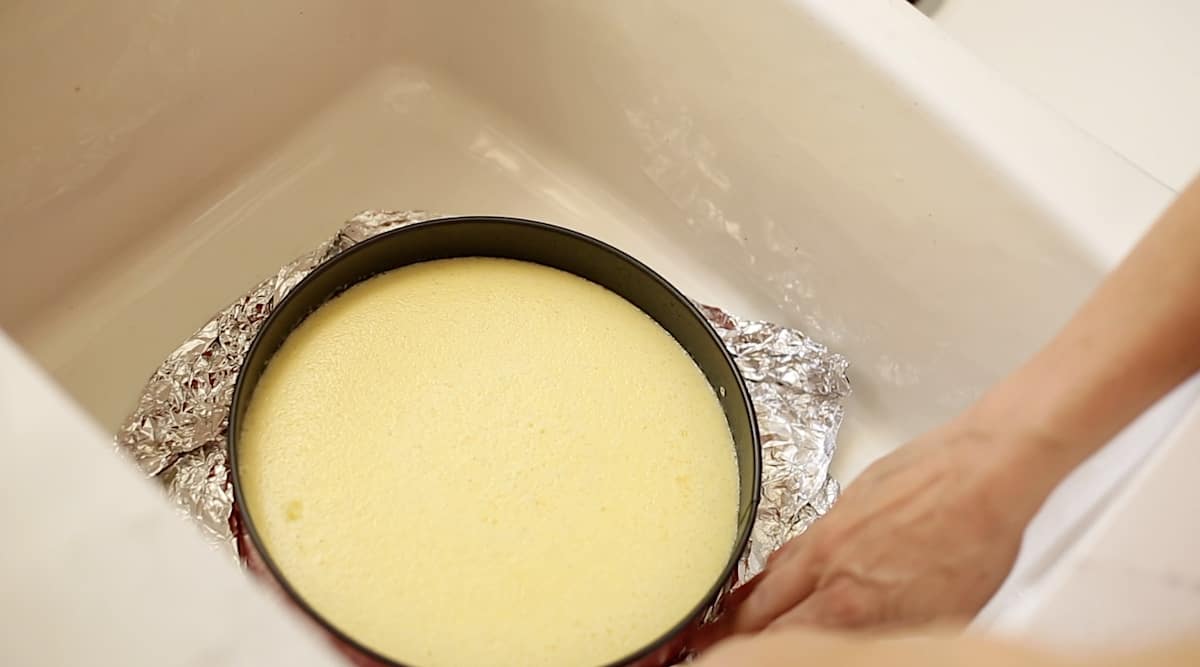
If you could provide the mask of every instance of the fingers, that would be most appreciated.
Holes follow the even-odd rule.
[[[701,627],[689,641],[689,646],[696,651],[704,651],[718,642],[733,634],[732,610],[738,608],[753,592],[761,583],[765,577],[765,571],[731,593],[725,602],[725,613],[715,622]]]
[[[792,555],[799,550],[800,546],[803,542],[798,539],[790,539],[783,546],[776,550],[768,556],[766,567],[770,567],[771,565]]]
[[[815,592],[791,609],[775,618],[767,628],[773,631],[778,629],[802,627],[836,629],[853,629],[876,625],[881,620],[882,610],[870,593],[851,579],[842,578],[835,581]]]
[[[694,648],[701,651],[727,636],[759,631],[810,594],[816,584],[818,575],[804,557],[802,547],[795,547],[787,554],[781,555],[763,572],[730,596],[725,614],[715,623],[702,629],[695,637]]]
[[[785,562],[790,566],[781,566],[768,571],[760,584],[736,607],[730,610],[728,615],[732,633],[737,634],[749,632],[755,632],[764,628],[777,617],[808,596],[816,585],[817,573],[802,560],[797,559]]]
[[[703,655],[693,667],[796,667],[800,665],[837,665],[841,667],[876,667],[880,665],[899,664],[892,661],[864,661],[859,659],[857,647],[849,639],[833,634],[793,630],[786,632],[774,632],[728,639]]]
[[[757,588],[765,578],[765,571],[729,594],[724,603],[725,612],[716,622],[700,627],[688,641],[689,647],[697,651],[703,651],[734,633],[734,627],[731,617],[732,611],[740,606]]]
[[[746,664],[746,648],[745,639],[732,638],[709,650],[704,650],[697,661],[693,663],[693,667],[737,667]]]
[[[692,667],[794,667],[794,651],[781,649],[788,649],[793,647],[777,647],[772,639],[761,636],[750,638],[733,638],[723,642],[712,650],[703,654]]]

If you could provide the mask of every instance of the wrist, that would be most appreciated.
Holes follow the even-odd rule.
[[[1037,511],[1056,486],[1095,449],[1091,443],[1070,435],[1056,424],[1053,418],[1028,407],[1029,402],[1038,400],[1026,394],[1008,391],[1000,385],[961,415],[953,424],[960,435],[958,441],[966,443],[968,466],[977,480],[989,504],[1001,507],[1023,526]]]

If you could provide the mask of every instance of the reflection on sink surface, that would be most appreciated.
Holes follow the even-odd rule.
[[[851,360],[854,386],[835,468],[843,481],[910,436],[952,415],[1035,347],[1067,316],[1131,235],[1121,221],[1148,219],[1168,193],[1102,148],[990,78],[906,5],[865,0],[764,2],[750,12],[716,0],[632,4],[452,1],[441,3],[318,0],[192,5],[159,0],[124,0],[117,5],[15,3],[0,10],[0,51],[24,63],[0,72],[9,117],[0,138],[0,281],[23,288],[0,292],[0,323],[109,429],[127,414],[145,378],[180,340],[257,280],[328,236],[345,217],[367,208],[421,208],[449,214],[509,214],[572,226],[622,247],[655,267],[690,295],[742,314],[797,326]],[[1086,506],[1087,484],[1073,499]]]
[[[918,5],[938,26],[1008,80],[1033,95],[1171,189],[1180,190],[1200,171],[1200,134],[1194,131],[1194,119],[1200,115],[1200,44],[1193,36],[1200,30],[1200,5],[1190,0],[1163,0],[1135,3],[1058,0],[1050,3],[1039,0],[921,0]]]

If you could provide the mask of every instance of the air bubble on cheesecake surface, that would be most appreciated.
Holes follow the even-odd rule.
[[[596,665],[613,661],[651,642],[682,619],[714,584],[733,547],[739,479],[730,434],[714,392],[684,350],[653,321],[620,297],[582,279],[545,267],[509,260],[456,259],[405,267],[356,286],[314,313],[290,336],[266,369],[247,413],[239,459],[245,495],[269,551],[294,588],[312,607],[356,640],[392,658],[421,665]],[[288,521],[285,513],[257,511],[274,499],[302,501],[302,520]]]

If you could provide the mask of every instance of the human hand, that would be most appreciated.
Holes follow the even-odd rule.
[[[770,626],[798,625],[835,628],[856,628],[923,624],[938,620],[966,620],[976,613],[1005,579],[1015,559],[1026,524],[1058,478],[1019,457],[1042,448],[1033,436],[982,425],[966,416],[910,442],[872,465],[854,482],[829,514],[774,555],[763,572],[732,595],[722,619],[702,632],[695,643],[701,649],[727,635],[755,632]]]
[[[764,572],[730,596],[725,617],[693,638],[692,647],[702,649],[725,636],[799,625],[853,628],[918,624],[938,619],[964,619],[976,613],[1005,578],[1014,560],[1025,525],[1059,480],[1127,425],[1138,414],[1200,368],[1200,307],[1200,183],[1199,179],[1186,190],[1055,337],[1023,365],[992,388],[964,416],[904,446],[869,468],[826,517],[778,552]]]

